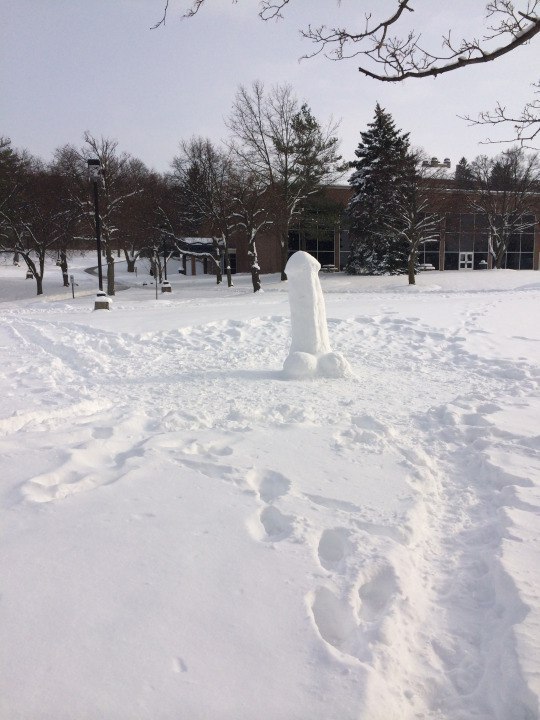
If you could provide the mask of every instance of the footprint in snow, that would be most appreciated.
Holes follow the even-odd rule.
[[[321,536],[318,547],[318,555],[319,561],[322,567],[329,571],[334,571],[339,569],[351,551],[350,532],[344,528],[334,528],[325,530]]]
[[[337,596],[329,589],[325,587],[319,587],[312,595],[310,605],[314,624],[317,632],[323,641],[338,651],[363,662],[369,662],[371,658],[370,639],[365,633],[359,622],[354,609],[348,598],[341,598]]]
[[[272,542],[280,541],[290,536],[294,530],[295,516],[283,514],[273,503],[287,495],[291,487],[291,481],[279,472],[271,470],[263,470],[251,469],[245,477],[248,485],[264,504],[263,508],[257,512],[254,518],[248,522],[248,527],[253,537],[258,540],[264,540]]]
[[[268,506],[261,511],[260,520],[264,528],[268,540],[276,541],[284,539],[292,534],[294,517],[282,514],[278,509],[272,506]]]
[[[95,488],[102,484],[98,476],[90,474],[79,473],[74,471],[65,471],[60,468],[60,471],[48,473],[35,477],[28,481],[22,486],[21,490],[23,497],[32,502],[39,503],[44,503],[56,500],[60,500],[74,494]]]
[[[394,570],[391,566],[387,565],[376,570],[372,578],[360,585],[358,591],[358,595],[361,601],[359,613],[360,617],[366,622],[370,623],[378,620],[385,613],[397,591],[397,582]]]
[[[274,506],[268,505],[254,515],[247,523],[248,530],[254,539],[258,541],[272,542],[278,542],[290,537],[294,529],[295,516],[289,515],[285,515]]]
[[[248,472],[246,479],[249,485],[259,496],[265,503],[271,503],[287,494],[291,486],[291,482],[284,476],[278,472],[270,470],[260,471],[256,470],[252,470]]]
[[[338,597],[328,587],[320,587],[312,594],[309,602],[316,628],[322,639],[341,652],[348,654],[363,661],[368,659],[370,652],[369,648],[373,638],[373,628],[376,628],[387,614],[398,591],[398,584],[393,568],[387,564],[373,570],[371,576],[361,583],[357,591],[355,603],[355,593],[348,592],[346,596]],[[327,535],[329,546],[325,548],[333,556],[338,556],[342,549],[336,541],[338,535]],[[323,558],[326,563],[329,558]]]

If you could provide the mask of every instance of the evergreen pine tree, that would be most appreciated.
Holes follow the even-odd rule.
[[[474,174],[472,169],[465,157],[462,157],[460,161],[457,163],[454,176],[456,185],[459,189],[472,189],[474,186]]]
[[[391,115],[376,104],[374,120],[368,126],[369,130],[361,133],[361,140],[355,153],[358,159],[350,165],[356,169],[349,181],[355,193],[348,206],[350,222],[351,247],[346,271],[350,274],[399,274],[407,272],[408,249],[402,238],[391,227],[401,186],[406,182],[410,172],[409,134],[397,130]]]

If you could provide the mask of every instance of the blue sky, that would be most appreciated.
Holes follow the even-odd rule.
[[[389,5],[389,0],[344,0],[340,6],[330,0],[293,0],[283,22],[262,23],[256,15],[255,0],[211,0],[192,21],[180,19],[188,0],[171,0],[167,26],[154,31],[149,28],[162,16],[163,0],[0,0],[3,22],[0,32],[0,134],[11,136],[13,143],[49,160],[56,146],[68,142],[80,144],[84,130],[118,139],[121,147],[157,170],[166,170],[182,139],[199,133],[218,141],[227,134],[223,119],[228,114],[237,86],[258,79],[268,84],[290,82],[301,100],[308,102],[318,119],[341,118],[342,155],[351,160],[360,134],[372,117],[376,101],[392,113],[398,126],[411,133],[412,144],[424,147],[429,156],[450,157],[454,165],[463,154],[470,159],[480,153],[494,154],[501,147],[477,145],[491,132],[485,128],[471,128],[457,116],[493,107],[497,99],[518,110],[531,95],[530,84],[538,79],[538,44],[525,47],[493,63],[470,68],[433,79],[411,80],[404,84],[382,84],[359,75],[355,59],[334,63],[321,56],[301,62],[297,59],[311,48],[297,30],[312,20],[342,23],[361,19],[357,8]],[[426,40],[453,25],[458,35],[469,26],[479,34],[485,0],[454,0],[447,3],[419,0],[416,18],[424,23]]]

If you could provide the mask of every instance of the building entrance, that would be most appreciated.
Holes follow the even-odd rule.
[[[474,253],[470,252],[459,252],[459,269],[473,269],[473,263]]]

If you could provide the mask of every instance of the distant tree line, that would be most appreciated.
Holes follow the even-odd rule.
[[[305,216],[319,189],[335,181],[348,167],[354,169],[350,180],[353,196],[346,213],[352,242],[346,271],[352,274],[407,274],[413,284],[422,246],[439,238],[441,212],[436,203],[439,174],[426,164],[423,152],[411,148],[408,134],[397,129],[391,115],[377,104],[373,120],[362,134],[354,162],[344,165],[338,153],[337,124],[320,124],[306,104],[301,104],[288,84],[267,89],[258,81],[247,87],[240,86],[227,121],[231,138],[219,144],[200,136],[181,141],[168,173],[157,173],[133,156],[118,149],[118,141],[85,133],[81,147],[67,144],[58,148],[49,164],[13,147],[9,138],[0,138],[0,252],[12,254],[15,262],[23,261],[36,283],[37,294],[42,294],[46,258],[57,259],[64,285],[69,285],[68,260],[72,252],[95,247],[95,218],[87,160],[100,160],[100,224],[108,294],[115,294],[115,262],[122,256],[130,273],[141,255],[150,259],[153,271],[161,277],[163,254],[201,258],[210,263],[219,284],[224,270],[229,286],[233,284],[229,254],[232,239],[242,238],[247,246],[254,292],[261,288],[257,242],[264,228],[278,239],[281,249],[281,275],[284,280],[291,228]],[[456,166],[454,186],[465,193],[459,204],[486,215],[489,228],[489,247],[494,267],[501,267],[511,235],[524,229],[532,191],[538,192],[540,177],[539,157],[516,146],[494,157],[480,156],[470,163],[464,158]],[[212,238],[204,253],[186,239],[196,237]]]
[[[0,138],[0,253],[12,253],[15,261],[23,260],[36,283],[38,295],[42,293],[46,257],[56,258],[61,268],[64,286],[69,284],[67,259],[73,251],[95,247],[94,207],[86,162],[91,158],[100,160],[99,200],[102,247],[105,260],[108,295],[115,295],[115,260],[122,255],[131,273],[139,256],[149,256],[157,272],[161,271],[159,251],[210,259],[220,283],[222,263],[230,286],[232,284],[229,250],[231,238],[242,234],[248,244],[254,292],[260,288],[260,271],[256,243],[261,229],[270,227],[279,237],[282,249],[282,279],[288,253],[288,233],[291,222],[322,184],[331,182],[342,170],[335,123],[320,124],[306,104],[301,104],[289,85],[278,85],[267,91],[259,81],[249,87],[239,87],[227,124],[230,131],[229,141],[218,144],[200,136],[181,141],[168,173],[158,173],[148,168],[142,161],[119,149],[117,141],[86,132],[81,147],[68,144],[58,148],[49,164],[13,147],[10,138]],[[195,252],[185,238],[210,237],[213,245],[207,253]]]

